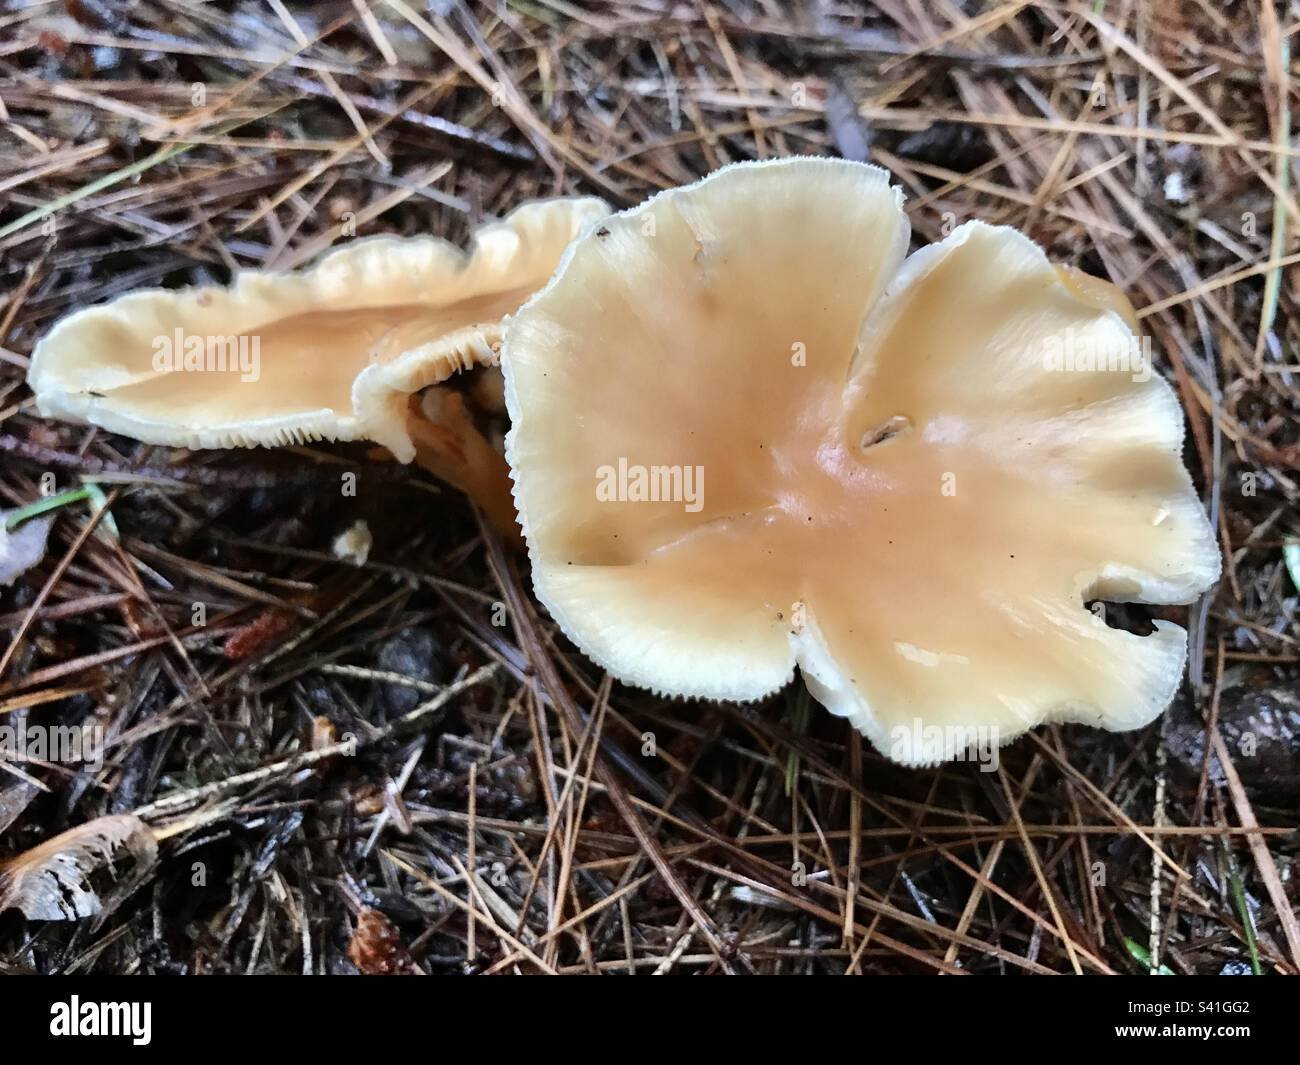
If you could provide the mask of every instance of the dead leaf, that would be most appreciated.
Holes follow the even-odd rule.
[[[12,585],[17,578],[40,562],[45,554],[48,535],[53,522],[52,516],[34,518],[24,522],[15,530],[9,531],[5,528],[3,519],[4,515],[0,512],[0,585]]]
[[[843,158],[864,163],[870,159],[872,136],[871,129],[861,117],[856,104],[843,84],[837,78],[828,85],[825,103],[825,121],[837,150]]]
[[[130,814],[100,817],[56,836],[0,865],[0,911],[17,907],[29,920],[74,920],[95,916],[101,912],[104,904],[89,883],[89,876],[106,864],[111,865],[116,855],[124,849],[136,860],[135,872],[119,895],[124,897],[156,859],[156,842],[151,830],[138,818]]]
[[[270,608],[259,613],[254,619],[232,632],[223,645],[223,655],[228,660],[236,662],[259,656],[267,651],[283,636],[293,628],[294,620],[291,615],[277,608]]]
[[[378,910],[366,908],[359,913],[357,926],[348,945],[348,957],[363,975],[422,975],[421,971],[402,942],[398,931],[388,917]]]

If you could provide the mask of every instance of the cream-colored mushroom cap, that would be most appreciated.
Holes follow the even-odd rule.
[[[311,269],[287,274],[244,272],[229,286],[134,292],[64,318],[36,345],[28,377],[42,415],[94,424],[150,443],[198,448],[285,444],[313,440],[370,440],[384,445],[403,462],[412,460],[416,449],[407,430],[407,396],[473,365],[496,362],[502,320],[548,280],[569,243],[586,224],[609,210],[599,199],[579,198],[535,202],[477,230],[468,253],[438,238],[365,238],[332,252]]]
[[[1015,231],[971,222],[904,262],[910,229],[884,170],[838,160],[797,159],[734,166],[604,221],[570,248],[554,280],[510,320],[502,353],[511,426],[506,445],[537,594],[567,636],[621,680],[674,695],[751,701],[784,686],[798,665],[812,694],[896,760],[913,765],[956,756],[973,743],[1004,742],[1042,721],[1078,721],[1122,730],[1148,723],[1170,700],[1184,668],[1186,632],[1162,620],[1147,637],[1108,627],[1085,600],[1187,603],[1216,580],[1220,563],[1212,534],[1181,460],[1182,412],[1165,381],[1118,357],[1141,349],[1119,310],[1052,265],[1037,246]]]

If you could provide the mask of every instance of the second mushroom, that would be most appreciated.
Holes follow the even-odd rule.
[[[465,370],[496,365],[504,317],[546,283],[573,237],[609,209],[597,198],[573,198],[532,202],[477,230],[468,253],[437,237],[368,237],[335,250],[309,269],[296,273],[244,272],[230,286],[138,291],[63,318],[35,348],[28,377],[42,415],[95,425],[151,443],[193,448],[281,445],[316,440],[367,440],[380,444],[402,463],[414,460],[474,498],[500,531],[513,536],[516,527],[504,459],[481,434],[460,392],[430,388]]]

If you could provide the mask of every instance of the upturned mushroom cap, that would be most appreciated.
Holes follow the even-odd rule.
[[[564,632],[595,661],[623,680],[672,695],[753,701],[785,685],[798,665],[812,694],[896,760],[913,765],[957,756],[976,739],[1003,743],[1042,721],[1079,721],[1118,730],[1146,724],[1169,703],[1184,668],[1186,632],[1162,620],[1148,637],[1114,629],[1085,607],[1086,600],[1187,603],[1217,579],[1220,557],[1181,457],[1182,413],[1168,384],[1135,365],[1130,373],[1079,354],[1132,350],[1133,333],[1112,299],[1054,267],[1031,241],[1011,229],[970,223],[904,261],[910,229],[884,170],[838,160],[800,159],[734,166],[604,221],[571,247],[553,281],[510,320],[502,355],[511,425],[506,447],[538,595]]]
[[[366,238],[334,251],[309,270],[287,274],[244,272],[229,286],[134,292],[62,319],[35,348],[28,377],[42,415],[97,425],[147,442],[193,448],[276,445],[314,440],[370,440],[386,446],[402,462],[416,455],[407,427],[407,396],[473,365],[496,362],[502,320],[547,281],[568,244],[589,220],[603,216],[609,208],[596,198],[542,201],[521,206],[500,222],[480,227],[468,252],[438,238]]]

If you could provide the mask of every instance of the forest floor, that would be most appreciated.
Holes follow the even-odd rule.
[[[75,911],[93,888],[99,915],[53,922],[0,912],[0,970],[46,972],[949,972],[1300,973],[1300,625],[1297,621],[1300,443],[1295,97],[1296,5],[1200,2],[978,5],[889,0],[873,5],[746,0],[468,3],[2,3],[0,7],[0,508],[17,509],[64,490],[42,559],[0,595],[0,726],[95,725],[109,740],[100,766],[0,759],[0,890],[40,890],[41,844],[55,836],[80,865],[51,904]],[[1225,549],[1224,580],[1201,604],[1126,614],[1174,619],[1191,632],[1190,678],[1167,715],[1133,734],[1046,725],[1003,750],[997,773],[969,761],[914,771],[892,764],[794,685],[755,706],[672,701],[613,683],[562,638],[532,599],[526,564],[496,543],[458,492],[352,444],[190,453],[40,418],[24,380],[33,345],[65,313],[143,287],[225,283],[238,268],[296,266],[346,235],[437,233],[461,244],[478,223],[540,196],[597,194],[619,209],[735,161],[795,154],[840,155],[885,166],[904,189],[916,247],[970,217],[1021,228],[1058,260],[1111,280],[1128,294],[1188,417],[1186,460]],[[334,557],[333,539],[361,519],[375,540],[362,566]],[[337,490],[349,470],[363,490]]]

